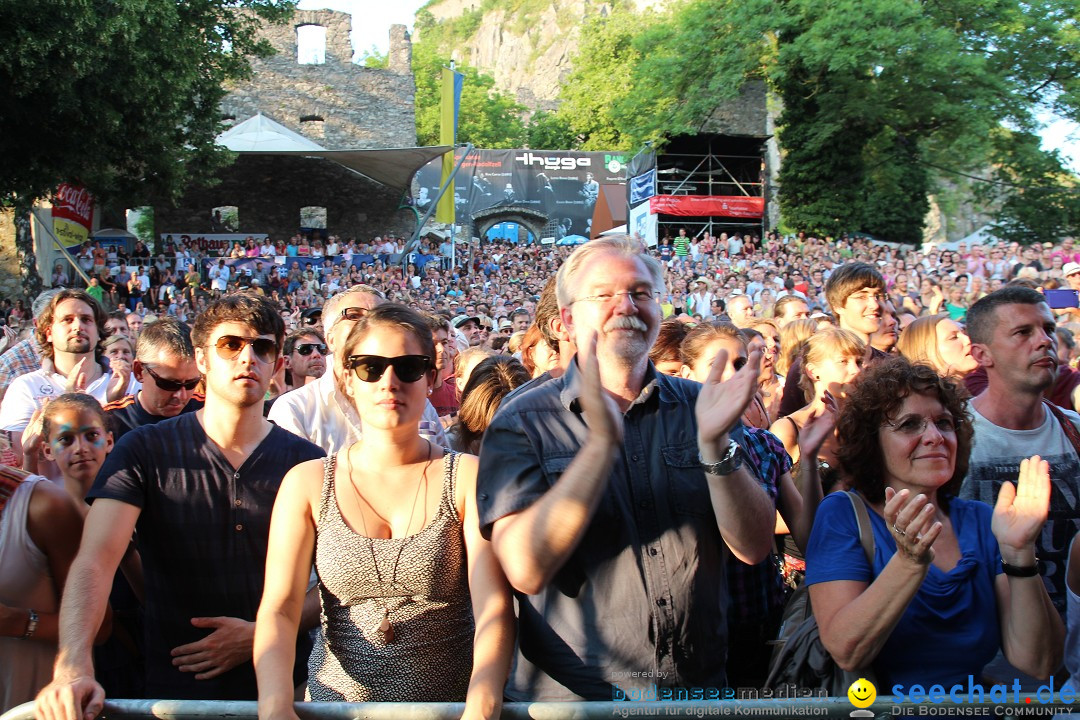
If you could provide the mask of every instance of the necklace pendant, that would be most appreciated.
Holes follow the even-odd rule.
[[[394,640],[394,629],[388,618],[388,613],[384,608],[383,613],[383,617],[378,627],[378,633],[385,644],[391,644]]]

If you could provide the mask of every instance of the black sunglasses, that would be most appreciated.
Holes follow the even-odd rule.
[[[229,360],[235,360],[247,345],[251,345],[257,358],[264,363],[271,363],[276,359],[279,351],[277,342],[271,339],[258,337],[252,338],[230,335],[223,335],[216,340],[215,344],[219,357]]]
[[[147,365],[143,365],[143,368],[154,380],[160,390],[171,393],[180,391],[182,389],[189,391],[193,391],[201,382],[201,378],[184,381],[180,381],[163,378],[158,375]]]
[[[431,359],[425,355],[404,355],[391,358],[377,355],[352,355],[345,362],[345,367],[352,370],[361,381],[374,383],[378,381],[383,375],[388,367],[393,367],[395,375],[399,380],[405,383],[413,383],[421,379],[431,366]]]
[[[296,346],[294,350],[297,353],[302,356],[309,356],[313,351],[317,350],[319,354],[325,356],[328,350],[327,345],[320,343],[316,344],[301,344]]]

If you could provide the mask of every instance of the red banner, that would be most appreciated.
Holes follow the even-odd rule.
[[[657,195],[649,199],[650,214],[664,214],[682,216],[715,216],[760,219],[764,214],[764,197],[732,196]]]
[[[53,198],[52,216],[53,220],[53,230],[59,241],[67,248],[82,244],[88,237],[93,224],[94,200],[89,191],[80,186],[65,183],[59,186]]]

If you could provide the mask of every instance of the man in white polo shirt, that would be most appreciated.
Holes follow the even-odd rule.
[[[307,439],[322,448],[330,455],[358,440],[362,432],[362,420],[345,394],[337,390],[335,379],[342,370],[340,360],[335,354],[356,322],[370,310],[385,302],[381,292],[367,285],[356,285],[330,298],[324,306],[322,317],[326,341],[330,353],[328,370],[317,380],[279,396],[270,409],[268,419],[281,427]],[[420,425],[420,434],[445,448],[449,444],[437,413],[428,401]]]
[[[22,432],[35,412],[49,399],[73,390],[81,390],[91,395],[103,404],[138,391],[141,384],[132,377],[130,366],[119,364],[113,369],[102,363],[98,351],[99,340],[103,337],[106,315],[100,304],[83,290],[64,289],[53,296],[36,320],[35,335],[41,349],[42,369],[16,377],[9,386],[0,405],[0,429],[13,433],[12,440],[18,457]]]

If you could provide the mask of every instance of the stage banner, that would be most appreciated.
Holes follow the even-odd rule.
[[[764,214],[764,198],[758,197],[737,196],[657,195],[649,199],[650,212],[654,214],[663,214],[681,216],[715,216],[760,219]]]
[[[574,234],[589,237],[594,208],[598,198],[601,184],[624,184],[625,156],[616,153],[532,150],[474,150],[465,159],[456,177],[454,197],[458,223],[467,222],[474,213],[492,209],[522,207],[541,213],[548,218],[550,236],[555,241]],[[421,168],[416,177],[416,195],[413,202],[421,214],[429,208],[440,187],[442,161],[438,159]],[[455,154],[455,162],[461,157],[460,148]]]
[[[185,244],[189,248],[220,256],[231,251],[233,244],[238,243],[245,247],[247,239],[251,238],[261,245],[263,240],[269,236],[265,233],[207,233],[203,234],[189,233],[161,233],[160,238],[163,244],[173,243],[178,248]]]
[[[657,170],[654,168],[645,173],[629,180],[630,203],[631,207],[635,206],[656,195],[657,181]]]
[[[647,247],[655,247],[658,242],[658,217],[650,212],[650,206],[646,202],[630,209],[628,227],[629,233],[633,236],[639,237]]]
[[[53,222],[53,231],[60,243],[66,248],[78,247],[88,239],[93,222],[94,201],[90,192],[81,186],[65,183],[58,187],[53,200],[52,214]]]

